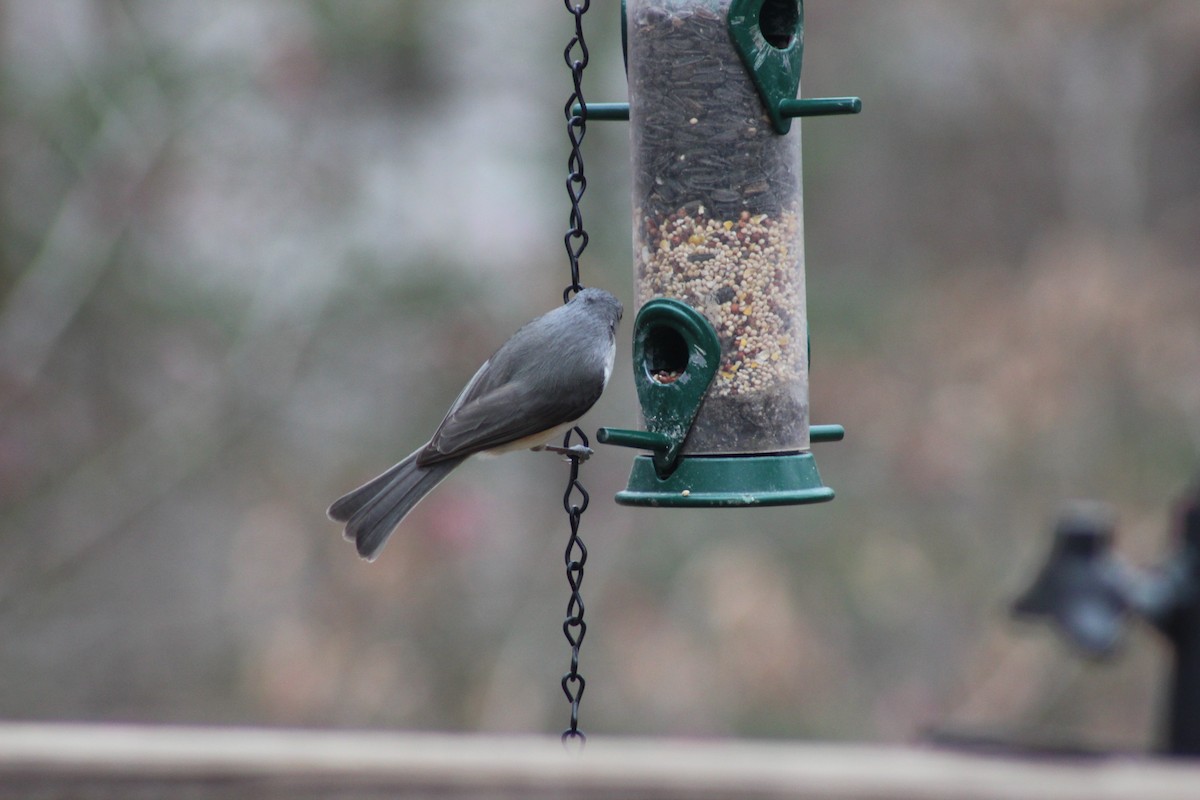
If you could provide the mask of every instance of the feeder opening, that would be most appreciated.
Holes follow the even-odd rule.
[[[773,47],[780,50],[787,49],[794,41],[798,31],[800,19],[796,0],[764,0],[759,10],[759,26],[765,40]]]
[[[647,330],[644,348],[644,366],[651,380],[659,384],[673,384],[686,370],[689,362],[689,347],[682,334],[673,327],[659,325]]]

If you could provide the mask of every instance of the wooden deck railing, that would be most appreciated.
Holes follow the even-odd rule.
[[[678,798],[799,798],[821,800],[1200,800],[1200,765],[1149,758],[1120,757],[1067,760],[1007,759],[930,748],[833,744],[592,738],[582,753],[567,753],[556,739],[530,737],[67,724],[0,724],[0,798],[289,798],[530,798],[631,798],[659,800]]]

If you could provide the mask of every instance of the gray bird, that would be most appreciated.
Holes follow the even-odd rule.
[[[611,294],[595,287],[579,291],[569,302],[525,324],[482,365],[456,399],[428,443],[379,476],[335,501],[326,512],[331,520],[345,523],[344,537],[356,543],[358,554],[369,561],[374,560],[396,527],[418,502],[469,456],[480,452],[496,453],[527,449],[568,452],[545,444],[571,427],[600,397],[612,373],[615,355],[615,333],[623,312],[622,304]],[[587,452],[571,450],[576,456]]]

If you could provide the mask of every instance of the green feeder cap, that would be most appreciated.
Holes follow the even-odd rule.
[[[786,454],[715,456],[691,456],[680,459],[677,469],[665,479],[658,478],[649,456],[636,456],[627,488],[616,495],[616,502],[622,505],[664,507],[745,507],[808,504],[828,501],[834,498],[834,490],[823,485],[812,452]]]
[[[836,495],[832,488],[824,486],[811,451],[779,454],[706,456],[686,456],[680,459],[675,470],[664,478],[655,471],[652,457],[642,455],[635,458],[627,488],[616,495],[616,502],[621,505],[660,507],[746,507],[809,504],[830,501]],[[811,427],[812,442],[840,441],[845,435],[841,425],[822,425]]]

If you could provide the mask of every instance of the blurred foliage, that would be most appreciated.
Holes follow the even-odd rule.
[[[563,104],[570,87],[562,56],[571,18],[556,4],[470,0],[205,0],[10,0],[0,3],[0,659],[0,716],[522,731],[559,730],[567,719],[557,680],[566,668],[563,465],[537,454],[467,464],[417,510],[377,564],[362,564],[322,514],[329,501],[421,443],[465,378],[521,322],[555,303],[566,280]],[[805,95],[861,94],[864,115],[804,123],[813,419],[847,426],[847,441],[818,448],[823,476],[840,494],[829,506],[731,512],[658,512],[620,508],[607,500],[624,484],[630,454],[603,447],[583,472],[593,499],[583,527],[589,547],[583,727],[592,732],[909,740],[942,726],[1127,747],[1151,743],[1165,664],[1158,642],[1142,631],[1115,665],[1081,664],[1044,630],[1014,628],[1004,610],[1042,558],[1058,503],[1075,495],[1108,499],[1120,510],[1123,552],[1146,564],[1166,551],[1170,504],[1195,475],[1200,449],[1200,10],[1194,1],[850,0],[808,3]],[[598,123],[588,130],[585,281],[630,297],[628,158],[624,126]],[[616,2],[592,4],[589,100],[624,99]],[[586,424],[630,424],[637,416],[627,363]]]

